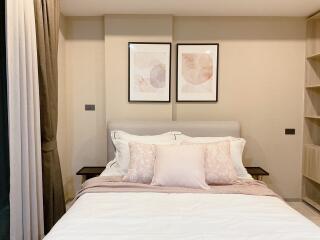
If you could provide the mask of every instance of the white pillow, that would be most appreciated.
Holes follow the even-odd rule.
[[[123,131],[117,130],[113,131],[111,131],[111,138],[116,150],[115,157],[116,161],[119,165],[120,170],[123,175],[127,173],[130,160],[130,157],[129,142],[145,143],[150,144],[171,144],[175,143],[175,134],[180,133],[178,132],[169,132],[158,135],[144,136],[130,134]]]
[[[118,162],[117,163],[116,159],[111,160],[113,161],[108,162],[108,165],[107,163],[105,170],[99,175],[102,176],[122,176],[123,174],[121,170],[120,169]]]
[[[179,187],[200,188],[207,189],[210,187],[206,184],[205,177],[205,145],[193,144],[191,145],[157,145],[156,150],[154,168],[154,174],[151,185],[156,185],[174,187]]]
[[[232,159],[235,169],[239,178],[250,179],[252,179],[251,175],[249,174],[243,164],[242,160],[242,156],[246,141],[242,138],[228,137],[192,137],[182,134],[176,134],[176,139],[178,142],[191,143],[210,143],[229,140],[230,142],[231,159]]]

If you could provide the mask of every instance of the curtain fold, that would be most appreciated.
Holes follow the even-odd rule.
[[[42,151],[42,165],[43,187],[44,215],[44,228],[46,234],[65,212],[65,203],[61,171],[58,152],[56,138],[57,130],[58,108],[58,65],[57,61],[58,51],[59,27],[59,14],[60,16],[59,0],[34,0],[35,8],[36,26],[36,30],[38,53],[38,60],[39,66],[38,70],[39,76],[40,98],[41,135]]]
[[[43,238],[43,212],[42,189],[40,118],[40,113],[39,94],[37,53],[34,8],[33,0],[6,0],[7,59],[8,97],[9,132],[10,166],[10,240],[37,240]]]

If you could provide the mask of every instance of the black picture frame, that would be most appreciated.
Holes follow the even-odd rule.
[[[171,66],[172,62],[171,61],[172,49],[171,45],[172,46],[171,42],[128,42],[128,102],[133,103],[170,103],[171,101]],[[131,64],[130,57],[131,55],[130,50],[131,50],[130,46],[134,44],[137,45],[147,44],[154,45],[168,45],[169,47],[169,74],[168,85],[169,83],[168,89],[169,93],[168,94],[168,100],[132,100],[131,97],[131,93],[130,89],[131,85],[131,78],[130,80],[131,72]]]
[[[219,93],[218,89],[219,91],[219,43],[177,43],[176,46],[176,102],[185,103],[217,103],[218,101]],[[179,92],[178,94],[179,88],[179,46],[189,46],[201,46],[205,45],[216,46],[217,48],[217,55],[216,80],[216,93],[215,100],[179,100]]]

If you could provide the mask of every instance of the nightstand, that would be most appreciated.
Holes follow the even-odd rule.
[[[75,174],[77,175],[81,175],[83,177],[83,181],[85,181],[91,178],[98,176],[104,171],[105,167],[83,167]]]
[[[254,179],[259,180],[261,181],[264,175],[265,176],[269,176],[269,173],[260,167],[246,167],[246,168],[248,172]]]

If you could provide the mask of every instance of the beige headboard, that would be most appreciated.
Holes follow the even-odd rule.
[[[107,123],[107,159],[109,163],[114,157],[114,147],[112,143],[110,131],[115,130],[122,130],[132,134],[141,135],[150,135],[159,134],[170,131],[180,131],[185,134],[193,137],[200,136],[207,136],[216,137],[227,136],[240,137],[240,124],[235,121],[111,121]]]

